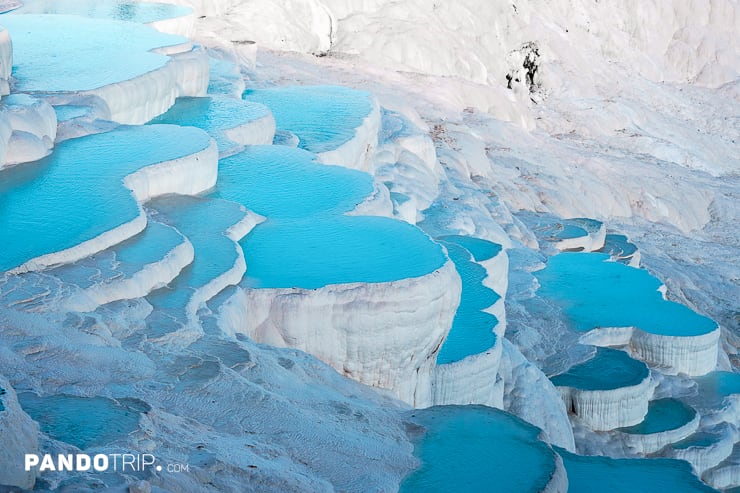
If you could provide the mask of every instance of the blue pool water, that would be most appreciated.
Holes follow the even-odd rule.
[[[486,270],[474,261],[469,251],[457,244],[444,242],[450,258],[453,262],[462,280],[462,290],[460,303],[456,312],[451,329],[437,356],[437,364],[446,364],[459,361],[469,356],[483,352],[493,347],[496,341],[496,334],[492,331],[498,322],[496,317],[480,310],[487,308],[501,298],[497,293],[482,284],[486,276]]]
[[[554,300],[563,307],[564,311],[577,330],[587,331],[597,327],[624,327],[635,326],[646,332],[663,335],[690,336],[705,334],[718,328],[715,322],[678,303],[664,300],[658,289],[662,283],[643,269],[636,269],[620,263],[608,261],[610,255],[599,253],[562,253],[550,258],[545,269],[534,273],[540,283],[539,295]]]
[[[690,422],[696,415],[696,410],[678,400],[669,398],[655,400],[650,402],[648,408],[648,413],[642,422],[636,425],[619,429],[621,432],[633,434],[650,434],[663,432],[679,428]]]
[[[411,421],[426,428],[425,433],[414,440],[414,454],[422,461],[420,466],[401,482],[400,493],[500,492],[539,492],[546,486],[555,469],[555,454],[549,446],[537,439],[540,430],[514,416],[499,410],[482,406],[438,406],[412,412]]]
[[[185,43],[187,39],[177,36],[161,33],[145,25],[119,21],[95,19],[66,15],[29,15],[4,15],[1,23],[10,33],[13,44],[13,75],[16,79],[14,90],[22,92],[65,92],[89,90],[130,79],[162,67],[170,58],[149,51],[153,49]]]
[[[189,8],[172,4],[141,2],[137,2],[125,0],[31,0],[25,1],[22,6],[11,13],[16,14],[64,14],[81,16],[100,19],[108,19],[143,23],[147,23],[184,16],[192,12]]]
[[[561,455],[568,475],[569,493],[591,493],[595,491],[602,493],[666,492],[675,493],[707,493],[716,491],[698,479],[693,473],[690,465],[686,461],[667,459],[615,459],[599,456],[579,456],[558,448],[557,452]]]
[[[125,405],[103,397],[94,397],[90,398],[67,395],[58,395],[41,397],[29,392],[18,393],[18,398],[23,410],[39,423],[42,431],[54,439],[71,444],[82,450],[95,446],[107,444],[117,440],[125,440],[128,434],[138,429],[141,410],[132,405]]]
[[[502,248],[499,244],[483,239],[460,235],[446,235],[438,238],[438,239],[447,243],[454,243],[464,248],[470,252],[476,262],[488,260],[499,254]]]
[[[205,149],[210,141],[207,134],[197,129],[163,125],[154,126],[120,127],[113,131],[65,141],[56,147],[51,155],[36,162],[13,167],[0,172],[0,242],[3,246],[0,256],[0,271],[8,270],[41,255],[67,249],[132,220],[139,214],[138,203],[122,182],[125,176],[152,164],[181,157]]]
[[[218,187],[214,196],[241,203],[254,212],[272,218],[297,218],[325,212],[341,213],[349,211],[364,200],[373,190],[372,177],[366,173],[341,167],[324,165],[316,162],[314,154],[299,149],[281,146],[249,146],[245,151],[220,161]]]
[[[594,357],[569,369],[563,373],[550,378],[555,386],[565,386],[585,390],[610,390],[623,387],[637,385],[649,376],[649,370],[646,364],[630,357],[626,352],[609,348],[598,348]]]
[[[60,106],[54,106],[58,122],[66,121],[86,115],[90,111],[90,107],[86,106],[72,105],[62,105]]]
[[[373,107],[371,95],[367,92],[339,86],[290,86],[264,89],[248,90],[244,92],[244,99],[261,103],[269,107],[275,117],[277,129],[290,131],[300,138],[299,147],[315,153],[320,153],[335,149],[353,138],[355,134],[355,128],[360,126]]]
[[[740,374],[731,372],[719,371],[715,371],[703,376],[694,378],[698,385],[698,391],[702,402],[712,406],[719,406],[726,397],[735,394],[740,394]]]
[[[114,280],[119,281],[130,277],[141,270],[142,266],[162,260],[172,249],[184,242],[182,235],[173,228],[150,220],[143,232],[109,249],[77,262],[60,266],[49,270],[51,274],[85,289],[99,283]]]
[[[244,85],[241,74],[238,67],[233,63],[227,60],[209,57],[209,85],[207,91],[208,95],[224,95],[239,98],[243,91]]]
[[[634,255],[637,251],[637,247],[632,243],[628,239],[625,235],[615,234],[607,234],[605,238],[605,243],[602,251],[617,259],[627,259]]]
[[[6,390],[4,388],[0,387],[0,411],[4,411],[5,409],[2,396],[6,393]]]
[[[175,124],[185,126],[193,126],[204,130],[216,140],[220,151],[224,151],[236,145],[225,136],[224,131],[259,119],[268,115],[269,111],[265,106],[223,96],[210,96],[208,97],[188,97],[178,98],[173,106],[165,113],[153,119],[150,123],[157,124]]]
[[[238,256],[235,242],[225,235],[226,230],[244,218],[245,210],[236,203],[226,201],[183,196],[169,196],[150,201],[148,207],[158,212],[155,216],[158,221],[162,221],[174,227],[189,239],[195,251],[195,259],[169,286],[156,291],[147,296],[147,300],[156,307],[171,310],[183,309],[195,290],[204,286],[217,277],[232,268]]]
[[[446,258],[441,248],[417,228],[406,223],[382,217],[350,216],[330,216],[326,215],[294,220],[271,220],[259,225],[239,243],[243,246],[248,267],[246,281],[249,286],[264,288],[284,288],[297,287],[313,289],[332,284],[360,282],[376,283],[423,276],[443,266]]]

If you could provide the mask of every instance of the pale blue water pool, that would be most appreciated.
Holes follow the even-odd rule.
[[[643,269],[633,268],[618,262],[609,261],[609,255],[601,253],[562,253],[548,259],[546,268],[534,274],[540,282],[539,295],[554,300],[561,306],[577,331],[587,331],[597,327],[626,327],[635,326],[646,332],[663,335],[692,336],[708,333],[716,329],[717,323],[676,302],[664,300],[658,289],[662,283]]]
[[[715,371],[700,377],[695,377],[695,381],[697,382],[699,395],[702,402],[710,406],[717,406],[721,405],[725,398],[731,395],[740,394],[740,374],[731,372],[721,371]]]
[[[425,427],[426,431],[414,440],[414,453],[421,462],[420,466],[401,482],[400,493],[448,493],[452,492],[481,493],[494,491],[509,492],[540,492],[547,485],[555,469],[555,454],[549,446],[538,440],[539,429],[503,411],[482,406],[438,406],[420,410],[413,410],[409,418],[413,423]]]
[[[182,235],[173,228],[153,221],[149,221],[144,231],[114,247],[74,263],[60,266],[49,270],[51,274],[85,289],[97,284],[112,281],[119,281],[129,278],[135,273],[139,272],[144,265],[160,261],[173,249],[184,242]]]
[[[231,269],[238,257],[235,242],[225,235],[226,230],[243,219],[246,211],[238,204],[222,200],[182,196],[169,196],[150,201],[148,207],[158,212],[156,219],[170,225],[186,236],[193,246],[196,259],[169,285],[148,295],[147,300],[155,307],[171,311],[176,309],[178,317],[187,304],[194,291],[204,286],[217,277]]]
[[[269,220],[259,225],[239,243],[243,246],[248,267],[246,281],[249,286],[261,288],[286,288],[297,287],[313,289],[332,284],[360,282],[377,283],[417,277],[428,274],[443,266],[446,260],[442,248],[417,228],[406,223],[382,217],[317,215],[309,218],[293,220]]]
[[[147,23],[184,16],[192,12],[190,8],[171,4],[129,1],[125,0],[24,0],[23,5],[11,14],[61,14],[81,16],[100,19],[108,19],[143,23]],[[0,23],[4,23],[4,18],[1,18]]]
[[[492,331],[498,322],[496,317],[480,310],[487,308],[501,298],[496,292],[482,284],[486,274],[485,269],[474,261],[469,251],[457,244],[444,242],[448,250],[448,255],[453,262],[462,280],[462,290],[460,303],[456,312],[451,329],[440,350],[437,357],[437,364],[445,364],[457,362],[469,356],[483,352],[493,347],[496,342],[496,334]]]
[[[241,74],[238,67],[233,63],[227,60],[209,57],[209,85],[207,91],[208,95],[225,95],[238,98],[243,91],[244,85]]]
[[[141,412],[147,409],[138,407],[135,403],[118,402],[102,397],[80,397],[68,395],[57,395],[41,397],[29,392],[18,393],[18,398],[23,410],[39,423],[42,431],[54,439],[71,444],[82,450],[110,443],[117,440],[125,440],[128,434],[138,429]]]
[[[15,79],[14,90],[22,92],[66,92],[90,90],[137,77],[165,65],[170,57],[150,52],[152,49],[185,43],[186,38],[162,33],[142,24],[67,15],[29,15],[3,15],[2,24],[10,33],[13,44],[13,75]]]
[[[325,212],[340,213],[352,210],[373,191],[372,177],[366,173],[341,167],[324,165],[317,162],[315,155],[304,150],[281,146],[249,146],[246,150],[219,162],[219,177],[217,189],[214,196],[241,203],[258,214],[274,218],[297,218]]]
[[[268,115],[269,111],[265,106],[223,96],[211,96],[207,97],[188,97],[178,98],[173,106],[165,113],[153,119],[150,123],[155,124],[173,124],[196,127],[205,131],[215,139],[221,152],[235,146],[235,143],[227,138],[223,131],[260,119]]]
[[[57,121],[60,122],[71,120],[79,117],[87,115],[90,111],[90,107],[86,106],[74,105],[62,105],[58,106],[53,106],[57,117]]]
[[[648,434],[659,433],[679,428],[693,420],[697,413],[693,408],[676,399],[667,398],[650,401],[648,408],[648,413],[642,422],[636,425],[628,427],[620,428],[619,431],[632,434]]]
[[[120,127],[110,132],[68,140],[56,146],[52,154],[36,162],[21,165],[0,171],[0,242],[3,246],[0,256],[0,271],[8,270],[38,256],[70,248],[134,219],[139,213],[138,205],[131,192],[122,185],[124,177],[142,168],[159,162],[178,158],[207,148],[210,142],[208,135],[198,129],[165,125],[152,126]]]
[[[623,387],[637,385],[649,376],[649,370],[646,364],[629,356],[626,352],[609,348],[597,348],[595,356],[588,360],[572,367],[565,372],[550,378],[555,386],[565,386],[583,390],[611,390]]]
[[[361,125],[365,117],[371,112],[373,105],[370,93],[341,86],[289,86],[264,89],[246,90],[243,99],[261,103],[269,107],[275,117],[277,129],[290,131],[300,138],[299,147],[315,153],[321,153],[335,149],[353,138],[355,134],[355,129]]]
[[[568,475],[569,493],[633,493],[638,492],[707,493],[716,491],[698,479],[693,473],[690,465],[686,461],[669,459],[616,459],[599,456],[581,456],[556,448],[558,454],[562,457]]]
[[[446,235],[438,238],[438,239],[447,243],[454,243],[466,249],[472,254],[475,261],[479,262],[491,259],[500,253],[502,249],[501,245],[484,239],[461,235]]]

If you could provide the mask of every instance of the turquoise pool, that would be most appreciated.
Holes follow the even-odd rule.
[[[13,44],[13,75],[15,79],[14,90],[21,92],[69,92],[90,90],[134,78],[164,66],[170,58],[150,51],[154,49],[186,43],[187,39],[177,36],[162,33],[142,24],[110,20],[94,19],[68,15],[7,15],[2,17],[1,23],[10,33]]]
[[[648,413],[642,422],[636,425],[619,429],[621,432],[633,434],[648,434],[659,433],[680,428],[693,420],[697,414],[695,410],[689,406],[676,399],[667,398],[650,401],[648,408]]]
[[[263,89],[245,90],[244,99],[261,103],[269,107],[275,117],[277,129],[290,131],[300,138],[299,147],[315,153],[320,153],[336,149],[354,137],[355,130],[372,111],[373,103],[370,93],[341,86],[288,86]]]
[[[569,493],[591,493],[595,491],[602,493],[664,492],[677,493],[707,493],[716,491],[701,481],[693,474],[691,466],[686,461],[669,459],[615,459],[599,456],[579,456],[560,449],[556,449],[561,456],[568,474]]]
[[[469,251],[472,255],[474,260],[477,262],[488,260],[498,255],[502,249],[501,245],[484,239],[461,235],[445,235],[437,238],[438,240],[459,245]]]
[[[243,246],[248,267],[246,279],[247,285],[257,288],[286,288],[297,287],[313,289],[332,284],[361,282],[377,283],[424,276],[443,266],[446,260],[442,248],[417,228],[406,223],[382,217],[358,216],[337,216],[323,215],[294,220],[269,220],[259,225],[239,243]]]
[[[117,440],[125,440],[128,434],[138,429],[140,415],[143,410],[132,402],[127,405],[103,397],[80,397],[68,395],[55,395],[42,398],[31,392],[18,393],[18,399],[24,411],[40,424],[41,430],[53,439],[68,443],[82,450],[95,446],[105,445]]]
[[[36,257],[70,248],[134,219],[139,213],[139,206],[129,190],[123,186],[123,179],[128,175],[146,166],[192,154],[208,147],[210,140],[207,134],[197,129],[165,125],[152,126],[120,127],[112,131],[65,141],[58,145],[51,155],[36,162],[16,166],[0,172],[0,243],[4,247],[0,256],[0,271],[8,270]]]
[[[487,308],[501,298],[497,293],[482,284],[486,276],[486,270],[474,261],[469,251],[457,244],[444,242],[448,250],[448,255],[453,262],[462,280],[462,290],[460,303],[456,312],[451,329],[440,350],[437,357],[437,364],[445,364],[457,362],[469,356],[483,352],[493,347],[496,341],[496,334],[492,331],[498,322],[496,317],[480,310]]]
[[[272,218],[298,218],[320,213],[330,212],[338,214],[352,210],[373,191],[372,177],[366,173],[341,167],[318,164],[315,155],[304,150],[281,146],[249,146],[246,150],[228,158],[220,160],[218,185],[214,196],[241,203],[254,212]]]
[[[586,331],[599,327],[637,327],[646,332],[662,335],[685,336],[701,335],[715,330],[717,326],[715,322],[676,302],[664,300],[658,289],[662,284],[646,270],[633,268],[618,262],[609,261],[609,255],[601,253],[562,253],[548,259],[546,268],[534,274],[540,282],[539,295],[553,300],[563,307],[564,311],[577,330]]]
[[[637,385],[649,376],[649,370],[646,364],[629,356],[626,352],[609,348],[598,348],[594,357],[569,369],[564,373],[551,377],[552,383],[556,386],[565,386],[583,390],[611,390],[623,387]]]
[[[549,446],[538,440],[539,429],[505,412],[483,406],[438,406],[420,410],[411,411],[409,418],[412,422],[424,427],[426,431],[414,440],[414,453],[421,462],[420,466],[401,482],[400,493],[467,492],[540,492],[547,485],[556,467],[555,454]]]
[[[153,119],[150,123],[157,124],[172,124],[197,127],[204,130],[216,140],[220,151],[224,151],[236,145],[223,134],[225,130],[231,129],[265,117],[269,115],[269,111],[265,106],[223,96],[210,96],[208,97],[188,97],[178,98],[173,106],[165,113]]]

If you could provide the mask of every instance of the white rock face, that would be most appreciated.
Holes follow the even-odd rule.
[[[432,405],[467,404],[479,404],[504,409],[503,385],[497,385],[498,370],[501,361],[502,345],[498,338],[493,347],[484,352],[467,357],[458,362],[435,365],[433,370],[432,387]]]
[[[246,123],[223,131],[224,135],[230,140],[240,145],[272,145],[275,134],[275,121],[273,115],[268,111],[264,116]]]
[[[733,450],[734,444],[734,437],[732,432],[729,427],[720,425],[713,430],[718,432],[717,438],[704,446],[698,445],[685,448],[672,448],[666,449],[662,455],[669,457],[686,460],[692,465],[697,475],[702,476],[704,472],[716,466],[730,456]]]
[[[0,168],[20,163],[34,161],[47,155],[53,147],[57,131],[57,121],[56,114],[52,106],[46,101],[23,94],[14,94],[3,99],[0,105],[0,110],[3,114],[1,118],[6,119],[12,129],[12,133],[7,140],[7,146],[4,161],[0,159]]]
[[[23,411],[18,402],[15,391],[4,377],[0,375],[0,387],[6,391],[0,397],[5,410],[0,410],[0,469],[0,485],[14,486],[24,489],[32,489],[35,483],[35,471],[25,471],[24,460],[25,454],[39,454],[38,436],[39,432],[38,425]]]
[[[137,201],[141,204],[161,195],[172,194],[194,195],[212,188],[216,184],[218,165],[218,150],[215,141],[211,139],[210,145],[202,150],[180,158],[155,164],[138,170],[124,179],[124,185],[131,190]],[[36,257],[13,269],[10,273],[19,273],[40,270],[53,265],[70,263],[106,249],[135,235],[145,228],[147,221],[145,213],[141,208],[136,218],[98,236],[67,249]]]
[[[9,32],[0,26],[0,95],[6,95],[10,93],[9,83],[9,79],[11,75],[12,67],[12,43]]]
[[[545,441],[564,448],[570,451],[575,451],[575,446],[573,432],[565,406],[557,390],[549,379],[532,363],[526,359],[516,347],[507,340],[502,340],[503,350],[502,359],[499,372],[504,384],[504,409],[539,427],[543,430]]]
[[[94,310],[99,306],[118,300],[133,299],[145,296],[152,291],[164,286],[177,277],[182,270],[194,260],[194,252],[192,244],[184,237],[182,242],[166,254],[164,258],[152,263],[143,265],[140,270],[130,277],[103,284],[99,284],[73,294],[65,303],[65,308],[70,311],[89,312]]]
[[[633,327],[605,327],[592,330],[580,337],[579,342],[597,346],[615,346],[628,345],[635,356],[652,366],[657,367],[664,373],[673,375],[682,373],[692,376],[698,376],[703,375],[715,369],[717,365],[721,329],[719,328],[706,334],[695,336],[668,336],[648,333]]]
[[[459,302],[461,283],[453,264],[449,260],[439,269],[425,276],[384,283],[363,283],[331,285],[313,290],[299,289],[238,289],[220,312],[220,324],[225,333],[242,333],[259,342],[281,347],[293,347],[311,353],[343,374],[362,383],[390,390],[400,399],[417,407],[432,405],[431,386],[432,371],[438,350],[450,327]]]
[[[138,77],[92,90],[83,92],[82,94],[98,96],[108,104],[111,120],[124,124],[142,124],[167,111],[174,104],[176,97],[205,95],[208,85],[209,64],[207,55],[203,49],[196,48],[192,50],[173,54],[167,64],[160,68]]]
[[[563,386],[557,388],[565,404],[566,408],[592,429],[598,431],[612,430],[620,427],[631,426],[642,422],[647,413],[649,401],[653,394],[655,384],[649,376],[636,385],[607,390],[586,390]]]

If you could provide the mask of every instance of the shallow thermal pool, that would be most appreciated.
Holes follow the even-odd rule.
[[[659,433],[680,428],[693,420],[697,413],[694,409],[678,400],[669,398],[650,401],[647,414],[642,422],[636,425],[619,429],[622,433],[637,434],[648,434]]]
[[[41,397],[29,392],[18,393],[18,398],[23,410],[39,423],[42,431],[54,439],[71,444],[83,450],[93,446],[109,444],[117,440],[126,439],[127,435],[138,428],[141,413],[148,410],[148,406],[141,402],[129,399],[125,399],[118,402],[102,397],[80,397],[69,395],[57,395]]]
[[[372,177],[366,173],[337,166],[324,165],[317,162],[315,155],[304,150],[281,146],[249,146],[247,149],[233,156],[220,160],[218,184],[214,196],[241,203],[254,212],[270,218],[298,218],[324,212],[341,213],[351,211],[373,191]]]
[[[246,277],[247,285],[260,288],[287,288],[296,287],[313,289],[332,284],[352,283],[356,282],[377,283],[424,276],[442,267],[446,260],[442,248],[417,228],[406,223],[382,217],[368,216],[334,216],[322,215],[296,220],[269,220],[259,225],[239,243],[243,246],[248,267]]]
[[[595,491],[603,493],[665,492],[678,493],[701,492],[707,493],[716,491],[700,481],[693,473],[690,465],[686,461],[669,459],[616,459],[599,456],[579,456],[558,448],[557,451],[562,458],[568,475],[569,493],[591,493]]]
[[[286,86],[272,88],[248,90],[244,92],[244,99],[261,103],[269,107],[274,116],[278,129],[290,131],[300,139],[299,147],[317,153],[334,150],[354,137],[356,128],[361,126],[364,120],[372,111],[373,105],[370,93],[341,86]]]
[[[537,295],[554,300],[561,306],[577,331],[586,331],[599,327],[637,327],[646,332],[663,335],[684,336],[694,336],[711,332],[717,328],[716,323],[681,304],[663,299],[660,290],[661,282],[644,269],[633,268],[618,262],[609,261],[609,255],[601,253],[561,253],[548,259],[546,268],[535,273],[540,285]]]
[[[517,492],[540,492],[548,484],[556,466],[556,455],[549,446],[538,439],[539,429],[505,412],[483,406],[437,406],[426,409],[411,411],[409,419],[423,428],[414,442],[414,453],[421,462],[420,467],[412,472],[401,482],[400,493],[463,492],[484,492],[488,491]]]
[[[493,347],[496,342],[496,334],[492,331],[498,322],[496,317],[481,310],[489,307],[501,297],[491,289],[481,284],[487,275],[485,268],[475,262],[468,250],[456,244],[444,242],[450,258],[454,263],[462,282],[461,300],[455,315],[452,326],[437,356],[437,364],[445,364],[457,362],[469,356],[483,352]]]
[[[265,117],[269,114],[269,110],[263,105],[255,104],[224,96],[210,96],[208,97],[188,97],[178,98],[173,106],[165,113],[153,119],[150,123],[157,124],[173,124],[185,126],[193,126],[204,130],[216,140],[220,151],[222,152],[235,145],[223,132]]]
[[[611,390],[624,387],[637,385],[649,376],[649,370],[646,364],[632,358],[624,351],[608,348],[598,348],[593,358],[572,367],[565,372],[552,377],[551,380],[555,386],[565,386],[583,390]]]
[[[13,44],[13,75],[15,79],[14,90],[22,92],[69,92],[90,90],[131,79],[164,66],[170,58],[150,51],[158,48],[189,43],[186,38],[162,33],[142,24],[67,15],[29,15],[4,15],[0,22],[10,33]]]
[[[152,126],[122,126],[112,131],[65,141],[56,146],[52,154],[36,162],[15,166],[0,172],[0,242],[4,247],[0,257],[0,271],[8,270],[38,256],[67,249],[130,221],[139,215],[139,206],[129,189],[124,187],[123,178],[140,169],[160,162],[177,159],[206,149],[210,144],[209,136],[199,129],[166,125]]]

